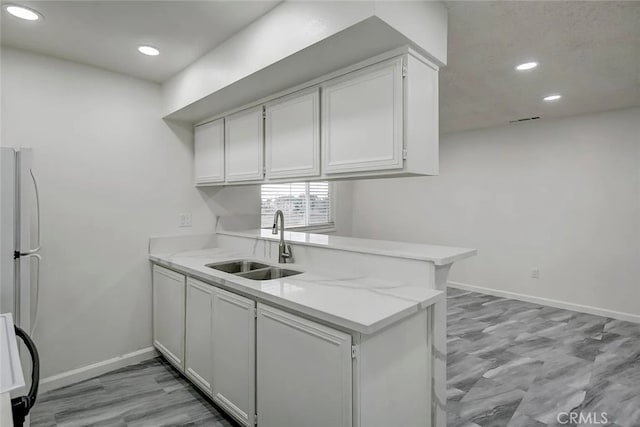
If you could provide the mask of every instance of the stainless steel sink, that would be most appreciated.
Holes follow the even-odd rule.
[[[224,262],[207,264],[207,267],[249,279],[254,280],[270,280],[277,279],[294,275],[300,274],[303,272],[278,267],[274,267],[266,264],[249,260],[236,260]]]
[[[278,279],[299,274],[303,273],[298,271],[276,267],[267,268],[241,273],[236,274],[237,276],[253,280],[269,280]]]
[[[235,261],[216,263],[206,265],[207,267],[228,273],[233,274],[243,273],[248,272],[255,270],[267,268],[270,266],[265,264],[248,260],[237,260]]]

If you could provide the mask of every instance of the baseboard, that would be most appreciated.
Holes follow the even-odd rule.
[[[159,356],[154,347],[148,347],[139,350],[96,363],[45,378],[40,381],[39,393],[42,393],[69,385],[107,373],[111,371],[147,360]]]
[[[448,286],[459,289],[487,294],[495,296],[513,299],[563,309],[616,319],[636,323],[640,323],[640,315],[615,311],[596,307],[577,304],[556,300],[533,296],[484,287],[453,281],[447,281]]]

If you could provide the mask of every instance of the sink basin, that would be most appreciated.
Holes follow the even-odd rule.
[[[276,267],[270,267],[262,269],[251,271],[243,273],[238,273],[237,276],[253,280],[269,280],[278,279],[299,274],[302,274],[302,272],[287,269]]]
[[[236,261],[208,264],[207,267],[228,273],[233,274],[249,272],[253,270],[264,269],[270,266],[265,264],[248,260],[236,260]]]
[[[207,264],[206,267],[232,274],[245,278],[253,280],[268,280],[277,279],[294,275],[300,274],[303,272],[278,267],[274,267],[266,264],[249,260],[235,260],[233,261],[221,262],[217,263]]]

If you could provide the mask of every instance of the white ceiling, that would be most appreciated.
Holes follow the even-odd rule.
[[[164,81],[277,5],[280,1],[33,1],[14,0],[1,2],[24,5],[39,11],[44,17],[43,22],[29,22],[14,18],[3,11],[1,15],[1,30],[2,44],[42,53],[107,69],[158,82]],[[150,44],[160,49],[161,53],[158,57],[147,57],[138,53],[137,45]]]
[[[526,117],[539,116],[543,119],[640,105],[640,2],[571,2],[561,1],[539,2],[520,1],[492,2],[446,2],[449,13],[448,65],[440,73],[441,133],[505,124],[512,120]],[[528,72],[515,72],[513,66],[530,60],[539,61],[539,68]],[[542,102],[542,96],[556,92],[563,95],[562,99],[553,103]]]
[[[516,1],[511,2],[455,1],[446,3],[449,13],[449,64],[441,70],[440,96],[441,112],[441,133],[505,124],[512,120],[530,116],[557,117],[640,105],[640,2],[538,2]],[[12,1],[41,11],[45,21],[36,23],[21,21],[1,12],[2,44],[47,54],[155,81],[162,82],[278,4],[274,1]],[[135,50],[140,43],[158,46],[162,54],[157,57],[145,57]],[[535,71],[516,73],[513,66],[529,60],[536,60],[541,64]],[[544,103],[540,98],[556,91],[564,96],[557,103]]]

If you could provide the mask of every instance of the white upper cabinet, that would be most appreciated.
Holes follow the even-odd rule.
[[[308,86],[299,86],[256,102],[254,106],[196,128],[196,185],[227,185],[270,182],[285,182],[433,175],[439,174],[438,87],[438,66],[409,48],[401,48],[308,82]],[[224,127],[224,145],[220,140]]]
[[[315,87],[310,90],[302,91],[266,104],[265,138],[266,160],[266,177],[270,179],[320,176],[320,103],[319,88]]]
[[[395,169],[401,169],[403,165],[403,56],[392,60],[380,63],[329,81],[322,85],[322,134],[323,172],[328,174]]]
[[[263,164],[264,160],[263,151],[264,136],[263,125],[263,113],[262,106],[239,112],[225,118],[225,136],[226,182],[259,181],[263,179]]]
[[[224,155],[224,120],[220,119],[196,127],[194,134],[194,172],[196,185],[225,182],[224,171],[225,162]]]

